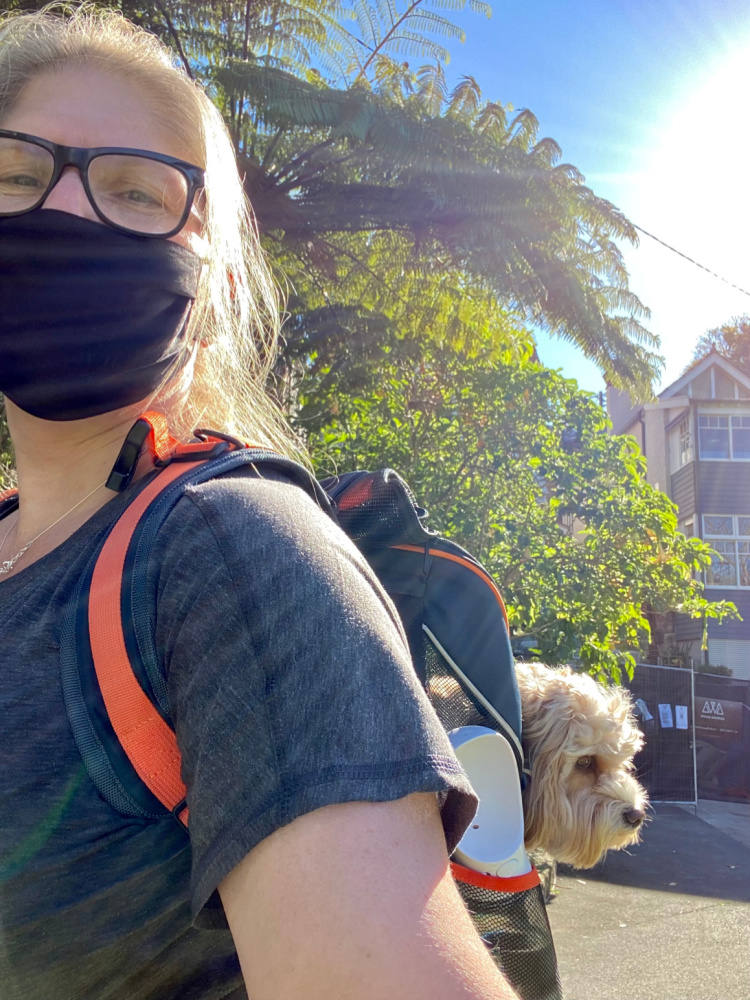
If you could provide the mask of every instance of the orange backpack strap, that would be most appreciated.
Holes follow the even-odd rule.
[[[126,646],[121,612],[123,577],[126,556],[136,527],[155,498],[172,482],[197,465],[172,465],[163,470],[135,499],[118,521],[104,543],[92,573],[88,605],[88,631],[94,669],[104,708],[117,740],[140,780],[159,802],[187,826],[186,789],[180,778],[180,756],[174,731],[160,713],[134,673]]]
[[[215,478],[242,466],[274,468],[315,496],[317,501],[330,509],[327,498],[306,469],[268,450],[248,447],[241,441],[210,431],[197,431],[198,440],[182,446],[171,437],[160,414],[146,414],[132,427],[110,477],[110,488],[121,491],[130,483],[141,448],[148,447],[161,470],[138,494],[95,549],[66,609],[61,640],[61,677],[66,706],[76,742],[90,776],[102,796],[122,815],[154,820],[170,813],[187,828],[186,790],[180,775],[180,755],[169,711],[165,682],[151,632],[153,595],[148,594],[146,569],[151,545],[165,519],[188,487]]]

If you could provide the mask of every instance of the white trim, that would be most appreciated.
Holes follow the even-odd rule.
[[[723,401],[731,405],[722,406],[720,400],[708,400],[698,401],[696,405],[696,410],[699,416],[706,416],[745,417],[750,416],[750,399],[741,399],[744,406],[744,411],[733,406],[733,401],[729,400]]]
[[[738,412],[710,405],[699,405],[696,412],[697,420],[697,435],[696,440],[698,460],[702,462],[750,462],[750,457],[734,457],[733,426],[732,422],[734,418],[750,418],[750,406]],[[720,458],[702,455],[700,437],[702,429],[700,423],[701,417],[711,418],[716,417],[727,419],[726,431],[729,455]]]
[[[730,542],[734,543],[741,542],[750,543],[750,535],[739,535],[737,518],[750,517],[748,514],[741,514],[720,513],[714,512],[701,512],[700,519],[701,539],[710,545],[716,542]],[[706,533],[705,517],[730,518],[732,526],[732,534]],[[734,584],[722,583],[707,583],[708,567],[703,573],[704,585],[707,589],[750,590],[750,585],[743,585],[738,582]],[[735,569],[735,580],[740,581],[740,554],[736,543],[734,547]]]
[[[662,411],[666,409],[673,409],[679,407],[688,408],[691,400],[688,395],[677,396],[672,397],[667,400],[643,404],[642,409],[645,411]]]
[[[666,400],[678,394],[685,386],[689,387],[692,380],[703,372],[711,365],[718,365],[727,375],[750,391],[750,379],[733,366],[716,352],[712,352],[691,368],[682,376],[659,394],[659,400]]]
[[[484,707],[503,730],[505,734],[512,742],[517,749],[523,761],[524,756],[522,745],[514,731],[491,704],[462,671],[433,634],[427,625],[423,623],[422,628],[432,642],[453,670],[480,703]]]

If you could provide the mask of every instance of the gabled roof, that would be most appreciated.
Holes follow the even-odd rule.
[[[750,391],[750,379],[719,354],[713,347],[708,355],[691,365],[682,376],[658,394],[659,400],[667,399],[682,394],[689,382],[713,365],[719,367],[730,377]]]

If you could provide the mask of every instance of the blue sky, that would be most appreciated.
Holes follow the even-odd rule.
[[[448,74],[451,81],[466,73],[476,77],[486,97],[531,109],[540,121],[540,135],[551,135],[562,147],[564,160],[578,166],[596,193],[613,201],[631,220],[737,284],[750,290],[750,6],[746,0],[602,0],[506,2],[495,2],[491,21],[465,10],[451,17],[467,31],[464,45],[453,45]],[[708,328],[750,310],[750,300],[642,236],[640,249],[625,251],[633,289],[653,311],[649,327],[661,337],[666,363],[663,385],[675,380],[688,362],[697,337]],[[566,342],[540,337],[538,350],[544,362],[579,380],[582,387],[594,391],[604,387],[597,370]]]

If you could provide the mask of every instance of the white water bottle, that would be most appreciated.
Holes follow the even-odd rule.
[[[532,866],[524,848],[524,828],[522,798],[515,757],[509,744],[499,733],[485,726],[468,726],[452,730],[448,735],[456,755],[479,799],[478,811],[472,823],[465,833],[453,855],[455,860],[469,869],[493,876],[512,877],[528,873]]]

